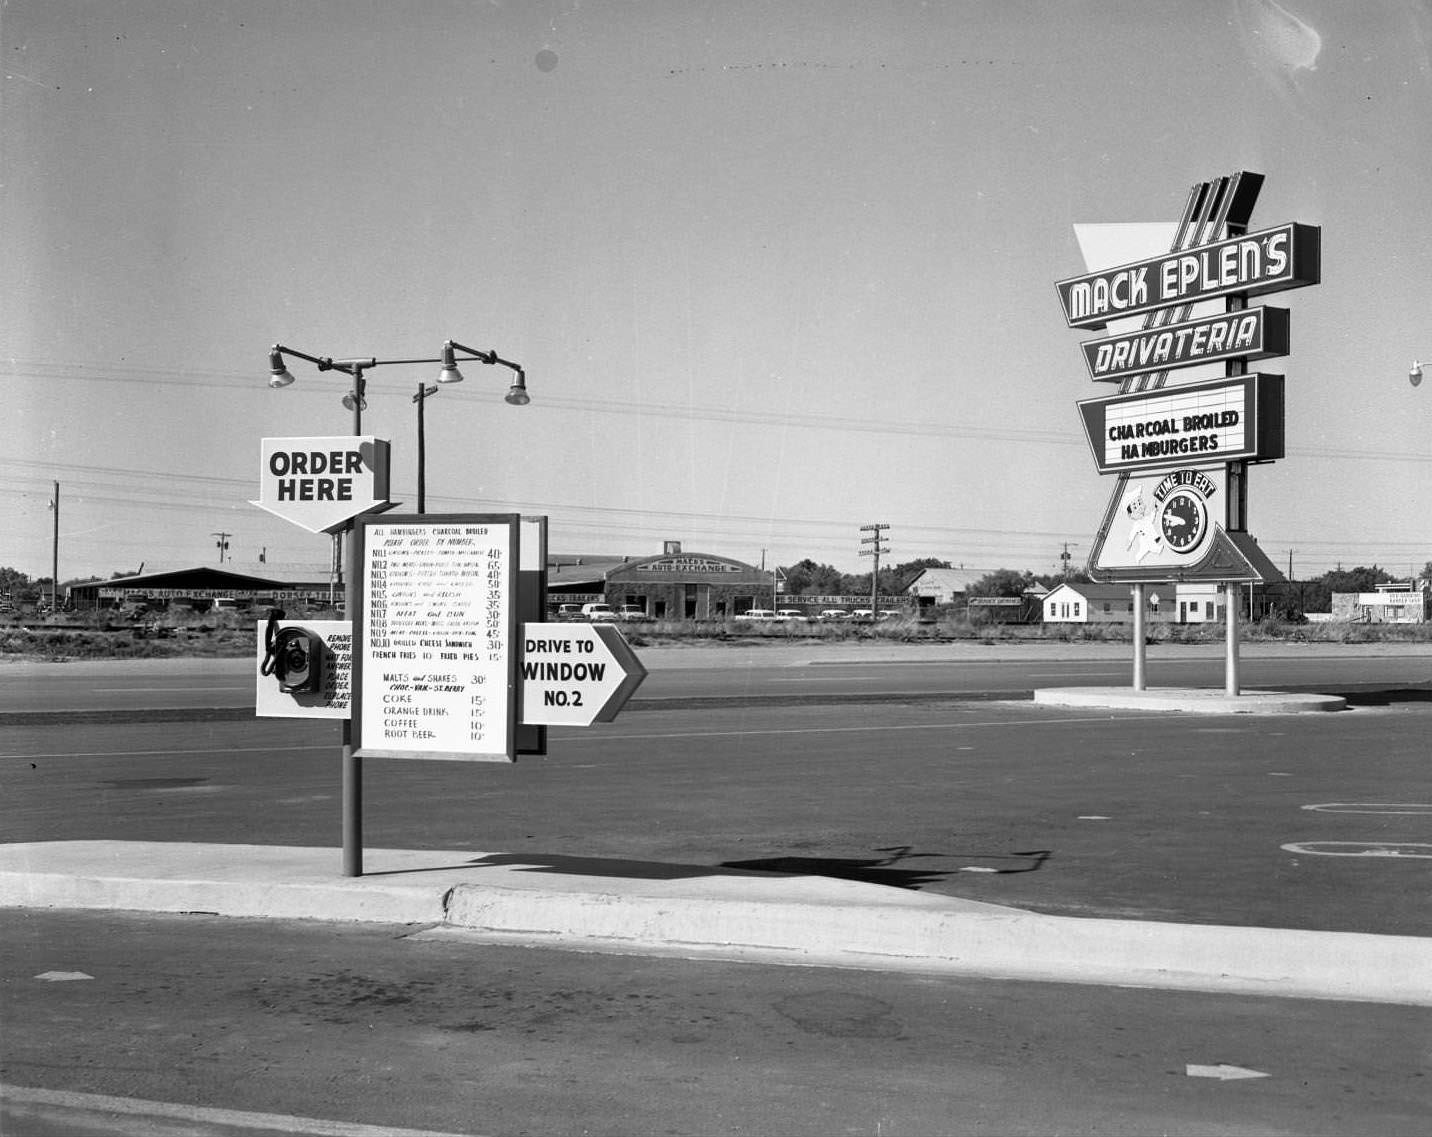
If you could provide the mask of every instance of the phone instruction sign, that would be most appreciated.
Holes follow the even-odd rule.
[[[353,746],[355,755],[379,757],[514,761],[517,703],[515,685],[518,624],[514,600],[519,546],[519,515],[427,515],[370,516],[357,519],[357,572],[360,597],[355,617]]]
[[[256,623],[256,642],[259,646],[255,667],[256,693],[256,717],[317,718],[346,719],[350,716],[351,650],[351,624],[347,621],[300,620],[278,620],[275,629],[297,628],[308,631],[322,643],[321,680],[318,691],[303,693],[283,693],[271,674],[264,672],[266,625],[261,621]]]

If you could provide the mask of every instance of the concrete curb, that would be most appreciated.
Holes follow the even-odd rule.
[[[1258,691],[1248,691],[1234,696],[1215,689],[1145,688],[1067,687],[1034,690],[1032,699],[1037,705],[1215,714],[1282,714],[1347,710],[1347,698],[1335,695]]]
[[[1432,939],[1392,936],[1046,916],[1004,907],[850,881],[650,863],[572,860],[571,867],[600,867],[603,875],[562,871],[512,855],[440,851],[366,850],[364,877],[344,878],[337,849],[84,841],[0,845],[0,907],[73,908],[202,913],[236,917],[431,924],[421,935],[598,951],[1276,996],[1432,1005]]]

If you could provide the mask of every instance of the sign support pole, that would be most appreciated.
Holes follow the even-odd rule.
[[[350,693],[350,714],[342,723],[342,812],[343,876],[358,877],[363,875],[362,804],[362,758],[354,754],[353,742],[352,697]],[[345,615],[350,622],[357,619],[359,571],[356,524],[350,523],[344,538],[347,548],[348,575],[345,579]]]
[[[1239,585],[1234,582],[1226,582],[1224,586],[1226,635],[1225,670],[1225,694],[1232,696],[1240,695],[1239,670]]]
[[[1133,638],[1134,644],[1133,673],[1133,690],[1138,691],[1146,690],[1146,636],[1145,611],[1146,585],[1142,583],[1132,585],[1134,608]]]
[[[363,874],[362,806],[362,759],[353,752],[353,717],[357,693],[350,690],[349,715],[342,724],[342,812],[343,876],[360,878]],[[355,631],[360,597],[359,587],[358,526],[356,520],[350,520],[345,531],[347,574],[344,580],[345,617]],[[353,435],[358,438],[362,433],[362,414],[365,398],[365,380],[362,366],[356,364],[353,369]]]

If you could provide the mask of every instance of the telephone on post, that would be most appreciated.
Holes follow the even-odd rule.
[[[281,692],[294,694],[319,692],[320,688],[324,646],[321,637],[306,629],[298,627],[279,628],[285,614],[282,609],[271,609],[265,633],[265,656],[261,666],[261,674],[276,676]]]

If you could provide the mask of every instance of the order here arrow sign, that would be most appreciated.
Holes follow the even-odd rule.
[[[522,721],[529,725],[583,725],[612,721],[648,674],[616,626],[606,624],[526,623],[522,625],[523,650],[520,663],[522,687]]]
[[[261,440],[261,498],[250,503],[312,532],[333,532],[360,514],[385,511],[397,504],[388,501],[389,483],[389,442],[370,436],[340,436],[336,437],[271,438]]]

